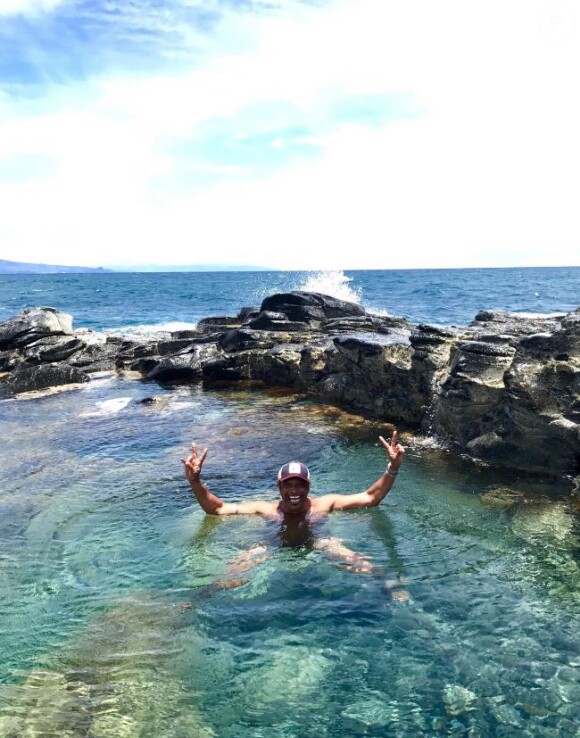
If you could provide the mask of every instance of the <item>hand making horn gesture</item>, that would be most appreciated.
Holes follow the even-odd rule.
[[[185,468],[185,475],[189,483],[199,481],[202,467],[208,452],[208,448],[204,448],[200,455],[198,457],[198,449],[194,442],[191,447],[192,449],[191,454],[185,459],[181,460]]]
[[[399,469],[403,462],[405,457],[405,448],[398,443],[398,435],[396,430],[394,429],[390,442],[380,435],[379,439],[388,456],[391,469],[396,472]]]

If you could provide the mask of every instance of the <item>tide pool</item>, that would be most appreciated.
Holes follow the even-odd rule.
[[[385,456],[376,439],[386,428],[280,390],[161,388],[153,383],[105,376],[78,390],[0,403],[3,442],[0,451],[0,529],[1,633],[0,736],[242,737],[468,735],[574,736],[580,717],[580,599],[578,513],[570,499],[537,481],[501,476],[449,453],[432,440],[404,436],[410,452],[393,490],[378,509],[331,514],[323,530],[374,561],[373,575],[352,573],[314,549],[276,547],[264,522],[258,517],[209,518],[194,501],[179,464],[193,439],[210,449],[204,472],[209,487],[228,500],[274,497],[276,469],[290,458],[299,458],[311,467],[314,493],[358,491],[367,487],[384,470]],[[269,555],[246,573],[237,587],[221,587],[231,561],[257,544],[267,544]],[[390,599],[384,580],[403,577],[412,600],[405,604]]]

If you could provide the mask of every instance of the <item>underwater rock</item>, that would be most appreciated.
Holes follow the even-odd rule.
[[[497,487],[486,492],[481,496],[481,500],[484,505],[492,507],[509,508],[513,507],[523,499],[523,492],[511,489],[507,487]]]
[[[470,690],[460,685],[447,684],[444,689],[442,697],[445,707],[446,713],[450,716],[456,716],[474,710],[479,697]]]
[[[365,734],[369,731],[373,731],[396,725],[400,720],[400,715],[396,705],[390,704],[386,696],[384,700],[374,699],[367,699],[358,701],[350,704],[341,714],[344,718],[363,729]]]
[[[512,531],[529,542],[543,542],[550,541],[553,546],[573,549],[579,544],[575,533],[575,520],[572,510],[561,502],[552,502],[540,505],[527,507],[520,509],[512,521]]]
[[[167,405],[169,401],[169,397],[166,395],[156,395],[154,396],[146,397],[140,400],[139,399],[139,404],[153,409],[158,410],[164,409]]]
[[[193,700],[183,709],[183,683],[179,670],[188,668],[193,661],[206,679],[219,668],[220,654],[213,654],[213,663],[209,665],[201,654],[208,643],[193,631],[182,630],[180,647],[176,646],[175,628],[184,611],[174,603],[161,601],[142,593],[132,593],[131,597],[95,617],[82,632],[68,642],[62,653],[45,655],[46,668],[30,670],[19,684],[3,685],[0,736],[10,737],[61,736],[68,738],[131,738],[142,735],[216,738],[216,732],[204,719],[197,704]],[[174,655],[182,649],[185,654],[182,662]]]
[[[525,726],[525,722],[517,710],[512,706],[504,704],[492,705],[490,707],[490,711],[498,723],[516,728],[522,728]]]

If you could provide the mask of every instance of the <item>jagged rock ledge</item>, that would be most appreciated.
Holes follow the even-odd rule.
[[[253,380],[268,385],[287,386],[308,393],[322,401],[380,419],[429,432],[458,445],[470,456],[501,466],[564,478],[578,486],[580,467],[580,308],[566,315],[538,316],[481,311],[467,327],[454,328],[410,324],[407,319],[369,314],[361,306],[316,293],[292,292],[268,296],[259,309],[243,308],[237,316],[205,318],[194,331],[180,331],[145,341],[84,331],[73,332],[71,316],[49,307],[31,308],[0,325],[0,398],[61,385],[88,382],[92,373],[105,370],[132,370],[161,383]]]

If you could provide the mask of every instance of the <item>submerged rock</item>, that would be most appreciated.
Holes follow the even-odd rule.
[[[341,713],[342,717],[346,719],[347,723],[352,722],[354,728],[357,724],[366,731],[376,731],[382,729],[386,729],[388,725],[393,727],[400,722],[400,715],[396,705],[390,704],[386,697],[380,700],[376,699],[367,699],[354,702],[349,705]]]
[[[497,487],[486,492],[481,496],[481,500],[484,505],[492,507],[511,508],[523,500],[523,492],[505,487]]]
[[[442,697],[445,707],[446,713],[450,716],[456,716],[474,710],[478,701],[477,695],[470,690],[460,685],[447,684],[444,689]]]

